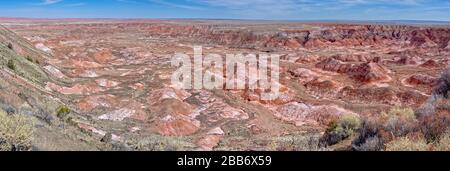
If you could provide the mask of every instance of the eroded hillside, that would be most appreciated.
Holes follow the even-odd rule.
[[[213,21],[125,21],[116,20],[89,22],[46,22],[8,23],[8,27],[24,39],[7,30],[2,31],[2,67],[1,100],[17,113],[38,117],[36,145],[37,149],[150,150],[329,150],[337,147],[319,147],[319,143],[330,125],[343,115],[354,115],[360,117],[372,117],[396,107],[419,109],[430,99],[434,86],[439,82],[441,73],[450,63],[450,28],[443,26],[353,25],[335,24],[274,23]],[[178,53],[193,54],[193,45],[202,45],[204,54],[271,53],[282,54],[280,83],[282,92],[280,97],[272,101],[261,101],[258,97],[260,92],[241,90],[182,90],[171,84],[171,75],[176,69],[170,65],[171,54]],[[71,112],[61,117],[56,110],[60,105],[69,107]],[[6,67],[11,58],[17,66],[13,71]],[[45,144],[43,138],[54,140],[55,144]],[[7,48],[10,42],[14,48]],[[52,130],[48,134],[44,130]]]

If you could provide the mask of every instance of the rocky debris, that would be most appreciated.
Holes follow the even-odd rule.
[[[395,106],[402,105],[415,105],[413,106],[419,105],[426,100],[428,96],[416,91],[402,91],[396,90],[390,87],[379,87],[359,88],[345,87],[338,93],[338,98],[347,100],[353,103],[381,104],[391,105]]]
[[[450,57],[442,60],[441,61],[442,65],[445,66],[450,66]]]
[[[183,90],[181,90],[169,87],[165,87],[167,88],[164,88],[152,91],[150,95],[147,98],[147,100],[151,106],[151,108],[155,113],[162,114],[168,114],[166,113],[177,115],[189,115],[193,113],[195,108],[191,105],[183,101],[192,95],[190,93]]]
[[[128,86],[131,88],[135,90],[140,90],[144,89],[144,84],[140,83],[135,83],[135,84]]]
[[[116,110],[106,114],[99,116],[98,119],[104,120],[119,121],[123,121],[123,120],[132,116],[137,112],[135,110],[124,108],[122,109]]]
[[[53,76],[57,78],[62,79],[67,78],[67,76],[60,71],[60,70],[55,67],[51,65],[48,65],[43,68],[46,69],[46,71],[47,71]]]
[[[198,141],[197,144],[201,149],[201,150],[208,151],[212,151],[214,147],[218,146],[220,142],[221,138],[221,136],[217,135],[206,135],[206,136]]]
[[[426,85],[431,87],[432,86],[437,82],[437,78],[428,75],[422,74],[414,74],[406,79],[405,81],[407,84],[415,86],[420,85]]]
[[[97,68],[102,67],[102,65],[96,62],[89,61],[83,60],[70,59],[69,62],[71,67],[72,66],[78,68],[85,68],[83,69],[90,68]]]
[[[77,103],[78,109],[82,110],[83,111],[89,111],[97,107],[104,107],[109,108],[113,106],[118,103],[116,97],[113,95],[98,95],[96,96],[89,96],[82,99]]]
[[[112,50],[106,49],[102,49],[104,50],[101,50],[95,53],[93,57],[96,61],[100,63],[104,63],[110,61],[112,58],[113,60],[113,55],[111,51]]]
[[[338,54],[340,55],[335,55],[330,58],[332,58],[340,61],[347,62],[368,62],[373,60],[374,58],[367,57],[362,55],[346,55]]]
[[[295,95],[291,90],[286,87],[286,89],[284,89],[282,88],[279,93],[279,96],[274,100],[264,100],[260,102],[263,104],[276,105],[280,105],[285,104],[291,102],[295,100]]]
[[[311,40],[307,42],[306,42],[304,47],[307,48],[318,48],[327,46],[327,43],[321,40],[317,39],[313,39]]]
[[[102,87],[109,88],[115,87],[119,85],[120,83],[120,82],[108,80],[109,79],[98,79],[96,80],[95,80],[98,85]]]
[[[133,127],[128,130],[133,133],[143,130],[141,128],[137,127]]]
[[[309,70],[310,69],[300,68],[296,68],[298,69],[289,70],[290,75],[296,78],[301,82],[299,83],[304,83],[312,81],[316,79],[319,75],[313,71]]]
[[[150,108],[157,114],[165,114],[170,113],[168,114],[183,115],[188,116],[194,113],[195,107],[191,105],[190,104],[177,99],[164,99],[162,100],[157,102],[151,105]]]
[[[420,58],[417,57],[403,56],[398,59],[393,59],[395,60],[394,63],[400,65],[417,65],[419,63],[420,59]]]
[[[84,70],[78,70],[74,71],[73,75],[80,77],[89,78],[96,78],[100,76],[95,70],[86,70],[82,69]]]
[[[428,60],[419,66],[426,68],[435,68],[440,66],[440,65],[436,60],[430,59]]]
[[[101,142],[106,143],[110,143],[112,140],[112,134],[111,133],[107,133],[101,140]]]
[[[215,118],[210,120],[211,121],[221,120],[220,118],[226,119],[239,120],[245,120],[249,119],[249,115],[245,112],[242,110],[234,108],[223,102],[219,101],[220,102],[215,102],[208,106],[205,110],[201,112],[202,115],[211,118]]]
[[[296,39],[288,39],[285,43],[284,47],[285,46],[291,49],[296,49],[302,47],[302,43],[301,45]]]
[[[72,87],[66,87],[60,86],[56,84],[48,82],[46,86],[46,89],[50,91],[54,91],[58,92],[62,94],[69,95],[88,95],[104,91],[103,89],[99,87],[95,84],[90,83],[84,84],[77,84]]]
[[[157,120],[156,123],[156,129],[159,134],[167,136],[184,136],[191,135],[195,133],[199,130],[201,125],[199,121],[192,119],[186,116],[180,115],[168,115],[163,118]]]
[[[207,135],[224,135],[225,134],[223,130],[219,127],[215,127],[217,128],[214,128],[209,131],[208,131]]]
[[[328,71],[345,74],[349,75],[349,77],[354,79],[363,83],[385,82],[391,80],[391,77],[389,76],[390,70],[378,63],[373,62],[369,62],[360,64],[349,64],[333,58],[328,58],[317,64],[316,63],[316,67],[326,71]]]
[[[312,48],[323,48],[329,46],[348,47],[359,46],[399,44],[398,42],[407,40],[410,42],[407,46],[427,48],[444,47],[448,41],[449,37],[448,30],[444,28],[425,29],[418,27],[411,26],[383,25],[353,25],[349,26],[339,25],[328,25],[320,29],[306,30],[292,30],[268,32],[261,34],[257,32],[253,32],[246,29],[241,31],[223,29],[221,25],[211,26],[155,25],[147,29],[155,34],[183,37],[196,37],[202,41],[211,42],[230,47],[253,48],[262,48],[266,47],[286,49],[295,49],[299,47]]]
[[[213,150],[215,147],[219,145],[220,141],[224,134],[223,130],[219,127],[218,127],[208,131],[208,132],[205,136],[198,141],[197,144],[202,150],[209,151]]]
[[[397,96],[400,100],[402,104],[411,106],[412,108],[416,108],[426,102],[426,101],[429,97],[430,96],[426,94],[416,90],[412,91],[401,91],[397,93]]]
[[[148,98],[148,99],[151,104],[155,104],[160,102],[164,100],[165,99],[176,99],[182,101],[191,96],[191,94],[190,93],[183,90],[181,90],[169,87],[165,87],[167,88],[160,89],[153,91],[152,92]]]
[[[48,47],[41,43],[39,43],[35,45],[36,48],[43,51],[44,52],[51,54],[54,52]]]
[[[249,119],[249,117],[247,113],[246,114],[243,110],[232,108],[234,107],[227,106],[223,108],[221,113],[219,115],[224,118],[226,119],[230,119],[243,120]]]
[[[298,63],[304,63],[306,64],[311,63],[315,63],[319,61],[320,59],[320,57],[316,55],[300,55],[302,56],[297,56],[297,58],[295,62]]]
[[[185,91],[167,87],[162,89],[156,90],[151,93],[147,99],[151,107],[152,112],[158,115],[160,119],[157,119],[156,124],[156,130],[159,134],[169,136],[181,136],[190,135],[196,133],[200,128],[201,122],[195,119],[197,115],[195,112],[195,107],[183,101],[192,95]]]
[[[380,64],[371,62],[367,63],[364,63],[351,68],[347,73],[350,77],[363,83],[384,82],[390,81],[392,78],[389,76],[390,70],[386,68]]]
[[[91,132],[98,135],[102,137],[104,137],[108,134],[107,132],[96,128],[90,124],[84,123],[77,123],[77,126],[81,129],[85,131]],[[114,134],[111,134],[111,140],[116,141],[120,141],[121,139],[120,137]]]
[[[326,71],[336,72],[339,73],[346,73],[350,71],[354,66],[353,64],[347,64],[339,60],[332,58],[328,58],[316,64],[316,67]]]
[[[276,117],[284,121],[288,122],[293,123],[297,126],[302,126],[306,124],[313,125],[320,125],[324,126],[328,125],[330,121],[339,116],[345,114],[349,114],[353,112],[331,105],[317,106],[296,102],[292,102],[287,104],[280,106],[276,108],[274,113]]]
[[[325,80],[318,78],[304,84],[305,87],[307,91],[308,92],[313,95],[320,96],[322,97],[325,96],[331,97],[337,94],[341,88],[341,86],[336,82],[332,80]]]
[[[270,100],[266,100],[262,98],[262,93],[266,92],[266,91],[262,89],[250,90],[248,89],[242,92],[241,97],[248,101],[254,102],[258,102],[262,104],[269,105],[280,105],[288,103],[294,100],[295,98],[295,94],[286,86],[279,83],[278,83],[280,88],[278,93],[278,97],[274,99]]]

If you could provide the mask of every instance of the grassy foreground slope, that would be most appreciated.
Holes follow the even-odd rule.
[[[53,82],[52,78],[42,69],[45,59],[52,56],[37,49],[28,41],[2,26],[0,26],[0,129],[0,150],[13,151],[44,150],[97,150],[102,147],[90,142],[96,142],[89,136],[83,133],[65,120],[58,118],[58,113],[57,109],[65,105],[55,96],[44,88],[46,83]]]

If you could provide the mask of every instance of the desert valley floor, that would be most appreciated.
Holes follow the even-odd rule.
[[[406,108],[417,111],[429,100],[442,73],[450,63],[450,26],[435,26],[358,23],[347,24],[278,22],[243,21],[137,20],[47,20],[1,19],[0,42],[3,52],[17,55],[2,55],[2,64],[6,64],[9,58],[17,57],[15,72],[5,66],[0,69],[0,103],[3,109],[34,116],[36,125],[33,146],[34,150],[330,150],[349,147],[352,142],[331,143],[327,146],[318,146],[321,138],[335,119],[343,115],[355,115],[362,118],[375,116],[395,108]],[[273,53],[281,54],[281,76],[282,94],[278,99],[271,101],[258,100],[258,92],[241,90],[183,90],[171,85],[171,75],[177,68],[171,67],[171,55],[178,53],[193,54],[193,45],[201,45],[205,54]],[[62,116],[54,112],[63,104],[72,112]]]

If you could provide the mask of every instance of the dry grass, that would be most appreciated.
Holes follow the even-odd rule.
[[[418,121],[415,115],[413,110],[408,108],[403,108],[395,107],[390,110],[386,112],[384,112],[377,116],[365,118],[361,127],[359,131],[359,136],[354,140],[353,145],[356,150],[367,151],[375,151],[384,150],[386,143],[393,141],[401,141],[394,144],[390,144],[393,146],[406,140],[402,139],[398,140],[398,137],[404,137],[410,134],[418,131]]]
[[[5,111],[0,111],[0,151],[27,151],[31,149],[31,144],[33,132],[33,126],[32,122],[28,117],[21,115],[8,115]]]
[[[354,135],[360,127],[361,125],[361,121],[359,117],[359,116],[352,114],[347,114],[341,116],[335,121],[332,122],[328,128],[324,135],[320,140],[320,145],[323,146],[329,146],[334,145]]]
[[[140,151],[176,151],[193,150],[195,147],[195,145],[189,142],[192,140],[187,137],[169,137],[158,135],[153,135],[143,138],[133,138],[127,141],[127,144],[134,149]]]
[[[407,137],[403,137],[398,139],[397,139],[386,144],[386,151],[428,151],[429,149],[429,147],[424,138],[414,139],[414,140]]]
[[[450,130],[447,130],[441,137],[439,141],[440,142],[435,142],[433,145],[433,150],[436,151],[450,151]]]
[[[414,110],[410,108],[406,108],[394,107],[387,112],[383,112],[381,115],[384,117],[388,118],[395,117],[400,117],[409,120],[416,120],[416,118]]]
[[[331,149],[330,148],[322,147],[319,146],[320,135],[312,134],[306,134],[302,135],[294,135],[281,137],[277,137],[272,139],[268,146],[269,146],[268,149],[272,151],[331,151]]]

